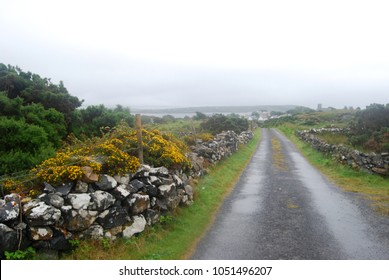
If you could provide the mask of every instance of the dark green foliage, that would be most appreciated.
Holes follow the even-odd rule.
[[[300,114],[305,114],[315,112],[315,111],[307,107],[299,106],[295,108],[287,111],[288,114],[293,114],[291,115]]]
[[[0,117],[0,174],[12,173],[18,171],[28,169],[34,166],[50,156],[54,155],[54,148],[48,139],[48,135],[43,128],[36,125],[26,123],[23,119],[17,120],[4,117]]]
[[[203,114],[205,113],[200,112],[196,112],[196,115],[194,116],[193,117],[194,120],[203,120],[207,119],[207,115]]]
[[[366,109],[358,112],[356,118],[356,123],[352,130],[364,133],[368,132],[373,133],[373,132],[381,130],[382,128],[389,127],[389,104],[385,105],[377,104],[372,104],[368,106],[367,105]]]
[[[201,128],[213,134],[221,133],[223,131],[231,130],[237,132],[235,133],[239,133],[243,131],[248,130],[249,126],[249,123],[247,119],[243,118],[238,115],[232,114],[227,116],[222,114],[216,114],[211,117],[210,117],[205,121],[201,124]]]
[[[129,125],[134,127],[134,116],[130,114],[129,108],[118,105],[113,109],[108,108],[103,105],[93,105],[88,107],[84,109],[80,109],[76,111],[72,114],[72,118],[70,130],[73,133],[78,137],[85,136],[89,137],[101,135],[101,129],[108,128],[112,128],[118,124],[123,121]]]
[[[102,105],[96,106],[90,106],[84,109],[77,109],[83,103],[78,98],[69,94],[62,81],[57,85],[47,78],[42,78],[38,75],[30,72],[24,72],[20,68],[0,63],[0,116],[1,120],[0,131],[0,175],[7,173],[12,173],[31,168],[53,154],[54,150],[61,147],[63,141],[70,132],[79,137],[83,135],[88,137],[100,135],[101,128],[112,128],[122,121],[130,125],[134,124],[134,119],[129,110],[119,105],[112,110]]]
[[[296,118],[293,116],[285,116],[287,117],[283,117],[271,119],[267,120],[260,125],[263,127],[277,127],[282,125],[286,123],[294,123],[296,122]]]
[[[23,72],[19,67],[7,66],[1,63],[0,64],[0,91],[5,91],[7,96],[12,99],[20,97],[23,101],[23,105],[26,105],[36,103],[42,104],[45,109],[53,108],[62,113],[67,117],[72,111],[81,106],[82,102],[76,97],[69,94],[61,81],[59,85],[53,84],[49,78],[42,78],[38,75],[30,72]]]
[[[23,105],[23,99],[19,97],[11,99],[6,96],[4,92],[0,92],[0,116],[4,116],[10,119],[23,120],[27,124],[35,125],[41,127],[47,133],[48,139],[55,147],[59,147],[61,143],[61,139],[67,135],[65,119],[63,114],[53,109],[46,109],[40,104]]]
[[[357,111],[355,122],[351,125],[352,133],[350,139],[351,144],[364,148],[365,150],[379,152],[389,152],[389,104],[384,105],[378,104],[372,104],[367,106],[365,110]]]

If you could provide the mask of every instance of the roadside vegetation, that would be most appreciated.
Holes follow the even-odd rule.
[[[307,159],[337,185],[346,191],[358,193],[369,200],[372,207],[378,212],[382,214],[389,215],[389,184],[388,177],[369,174],[363,171],[355,170],[348,166],[343,165],[337,162],[330,157],[323,154],[312,148],[310,145],[299,140],[295,134],[295,130],[300,130],[316,128],[328,127],[349,128],[350,132],[346,134],[340,134],[325,132],[318,135],[321,139],[330,144],[341,145],[347,146],[367,152],[385,153],[389,151],[388,145],[389,141],[388,135],[389,125],[388,115],[389,105],[372,104],[363,110],[334,110],[327,112],[313,112],[306,114],[297,114],[283,118],[271,120],[262,124],[267,127],[276,127],[286,135],[300,150]]]
[[[75,250],[64,256],[64,259],[92,259],[96,260],[103,259],[105,260],[110,259],[157,260],[182,259],[189,258],[195,246],[202,236],[207,228],[211,225],[218,210],[224,199],[231,191],[249,162],[255,151],[260,138],[259,130],[257,130],[254,137],[249,144],[242,146],[238,152],[215,166],[211,167],[209,174],[199,180],[195,186],[195,199],[193,204],[189,207],[179,209],[174,213],[161,217],[160,224],[150,227],[140,235],[127,240],[122,239],[111,242],[107,240],[91,241],[83,241],[75,245]]]
[[[42,78],[37,74],[23,71],[21,68],[0,63],[0,176],[30,169],[44,160],[55,155],[56,150],[62,147],[69,137],[76,137],[82,139],[103,135],[108,130],[123,121],[132,127],[134,123],[134,116],[130,114],[130,109],[119,105],[114,108],[108,108],[103,105],[96,105],[80,108],[83,101],[69,93],[61,80],[57,85],[48,78]]]
[[[137,157],[138,141],[134,123],[135,117],[130,112],[129,108],[118,105],[114,108],[108,108],[103,105],[93,105],[81,108],[83,101],[69,93],[62,82],[55,84],[51,80],[13,66],[0,64],[0,164],[0,196],[15,192],[23,197],[35,197],[42,193],[44,185],[48,183],[55,187],[63,183],[70,183],[80,180],[90,172],[97,174],[103,173],[112,175],[131,173],[138,169],[140,163]],[[247,145],[242,146],[237,153],[208,170],[208,175],[198,180],[193,179],[196,199],[192,206],[161,217],[158,225],[151,227],[135,238],[112,241],[104,239],[98,241],[72,240],[73,251],[63,257],[70,259],[179,259],[186,258],[212,220],[223,199],[230,191],[250,160],[259,140],[259,130],[253,140]],[[226,115],[217,114],[210,117],[198,111],[193,118],[177,119],[173,116],[154,117],[142,116],[143,127],[142,132],[144,163],[154,166],[164,166],[171,170],[189,171],[191,163],[185,155],[190,146],[202,141],[208,141],[221,131],[232,130],[239,133],[249,128],[249,121],[236,114]],[[8,259],[23,259],[40,258],[32,251],[18,251],[7,255]]]

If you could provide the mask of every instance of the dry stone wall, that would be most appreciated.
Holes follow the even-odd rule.
[[[246,144],[253,136],[253,132],[244,132],[239,135],[231,131],[217,135],[212,141],[204,142],[199,142],[188,155],[192,160],[192,171],[187,175],[181,171],[170,172],[165,166],[156,168],[146,165],[142,165],[135,174],[129,174],[112,177],[108,175],[87,174],[83,180],[64,184],[54,187],[45,182],[43,194],[36,198],[22,198],[16,194],[10,194],[0,200],[0,254],[3,259],[5,251],[13,251],[31,246],[38,250],[48,252],[56,259],[61,251],[71,250],[70,240],[87,238],[98,239],[107,238],[113,240],[119,237],[130,238],[134,235],[143,232],[145,228],[159,222],[161,216],[181,206],[189,206],[193,203],[194,191],[189,183],[193,177],[204,175],[204,162],[215,163],[229,156],[237,150],[240,144]]]
[[[347,134],[349,129],[331,128],[324,128],[320,129],[314,129],[299,131],[295,134],[303,141],[310,144],[315,149],[323,153],[332,156],[337,161],[343,164],[349,165],[353,168],[365,171],[372,174],[377,174],[385,176],[389,176],[389,153],[383,153],[379,154],[373,153],[364,153],[360,151],[340,145],[335,145],[329,144],[319,138],[318,135],[323,132],[340,133]]]
[[[1,255],[6,251],[13,251],[31,246],[37,249],[42,249],[58,251],[65,251],[71,248],[68,240],[75,239],[90,238],[99,239],[103,238],[114,239],[121,237],[129,238],[159,221],[160,216],[180,206],[189,206],[193,200],[193,189],[188,183],[188,179],[172,174],[164,167],[154,168],[144,165],[134,174],[112,177],[108,175],[99,175],[99,181],[92,183],[87,183],[80,181],[55,188],[46,183],[44,193],[35,199],[22,199],[16,194],[7,195],[0,202],[0,233]]]

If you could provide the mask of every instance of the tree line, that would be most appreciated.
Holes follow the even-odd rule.
[[[16,66],[6,65],[0,62],[0,175],[11,173],[31,168],[45,159],[54,155],[55,151],[59,148],[69,135],[73,135],[78,138],[100,136],[102,127],[113,127],[123,120],[130,125],[134,125],[134,118],[130,113],[130,109],[119,105],[115,108],[108,108],[103,105],[93,105],[85,108],[81,108],[84,101],[70,94],[61,80],[57,85],[48,78],[43,78],[37,74],[26,72]]]

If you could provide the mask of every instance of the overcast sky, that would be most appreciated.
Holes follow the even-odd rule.
[[[130,1],[40,0],[0,0],[0,62],[18,66],[25,70],[50,78],[57,84],[61,79],[71,94],[85,100],[83,105],[98,104],[112,105],[119,104],[134,108],[145,107],[179,107],[235,105],[302,105],[314,108],[321,102],[325,108],[329,106],[340,108],[345,106],[364,107],[372,103],[389,104],[389,1],[368,0],[364,1],[325,0],[321,1],[308,0],[228,1],[197,0],[193,1],[145,0]]]

